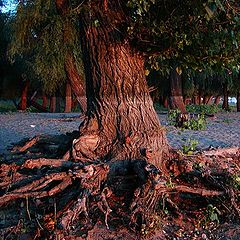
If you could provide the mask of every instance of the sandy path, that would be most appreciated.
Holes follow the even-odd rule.
[[[78,129],[81,120],[77,118],[80,114],[76,113],[72,113],[68,114],[62,113],[8,113],[4,114],[0,114],[0,153],[5,153],[11,146],[24,138],[29,138],[36,135],[45,134],[53,135],[60,134],[64,134]],[[198,148],[206,148],[210,146],[218,147],[235,146],[240,146],[240,113],[219,113],[215,119],[208,119],[207,129],[204,131],[194,131],[186,130],[182,131],[172,126],[167,126],[166,115],[159,114],[162,125],[166,126],[168,139],[171,145],[175,148],[181,148],[182,145],[185,144],[187,139],[195,139],[199,141]]]

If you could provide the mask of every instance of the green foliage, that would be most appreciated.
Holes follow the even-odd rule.
[[[178,109],[171,109],[168,111],[167,120],[169,125],[174,125],[176,124],[176,120],[179,113],[180,115],[181,111]]]
[[[187,139],[186,144],[182,145],[182,150],[183,154],[185,154],[189,155],[193,154],[194,151],[196,151],[196,148],[199,142],[197,140],[193,139]]]
[[[205,214],[205,224],[209,222],[214,222],[218,224],[219,224],[219,215],[222,213],[217,209],[219,208],[215,207],[211,204],[210,203],[207,207]]]
[[[189,118],[185,121],[183,121],[183,125],[181,126],[183,129],[196,130],[204,130],[206,127],[206,120],[203,112],[202,114],[199,114],[192,116],[189,114],[188,116]],[[176,109],[172,110],[169,110],[167,119],[169,125],[173,125],[177,126],[177,120],[180,113],[181,113],[180,110]]]
[[[208,114],[212,114],[217,113],[221,110],[220,109],[216,104],[208,105],[203,104],[199,105],[188,105],[186,106],[186,110],[191,113]]]
[[[51,0],[37,0],[33,2],[29,1],[18,4],[17,12],[12,21],[13,35],[10,47],[8,52],[9,58],[14,62],[18,56],[24,59],[29,68],[27,76],[32,80],[37,80],[42,82],[44,89],[46,93],[54,93],[57,89],[63,85],[67,78],[65,68],[66,55],[70,52],[78,62],[81,62],[81,55],[79,37],[76,25],[77,25],[77,19],[70,14],[63,17],[59,14],[56,8],[55,2]],[[28,74],[32,71],[32,75]]]
[[[237,188],[235,189],[240,190],[240,173],[238,174],[237,174],[232,177],[233,183],[234,188]]]
[[[187,122],[186,120],[183,124],[183,128],[191,130],[205,130],[206,128],[206,120],[204,114],[200,114],[198,115],[196,116],[198,117],[191,117]]]

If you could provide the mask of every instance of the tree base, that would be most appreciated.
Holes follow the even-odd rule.
[[[3,238],[14,239],[20,236],[27,236],[31,239],[40,239],[44,237],[50,239],[104,239],[108,237],[114,239],[121,236],[126,239],[136,239],[149,237],[153,239],[165,239],[169,237],[186,237],[189,233],[190,239],[196,234],[195,228],[202,230],[202,234],[210,236],[213,229],[224,222],[239,225],[239,166],[240,152],[239,148],[213,150],[192,156],[187,156],[174,152],[165,167],[167,172],[163,174],[155,166],[144,161],[136,161],[126,165],[126,170],[119,175],[111,173],[111,161],[107,164],[98,163],[84,164],[61,159],[62,152],[66,150],[71,140],[76,133],[66,136],[68,141],[62,140],[65,144],[58,142],[57,138],[37,138],[36,145],[24,144],[22,148],[14,148],[23,151],[15,152],[8,156],[8,160],[1,163],[0,183],[1,191],[0,199],[1,209],[0,213],[4,220],[0,222],[1,234]],[[50,160],[43,154],[42,148],[45,154],[56,157]],[[55,143],[55,153],[50,154],[53,143]],[[42,157],[33,160],[32,155]],[[46,153],[47,146],[51,149]]]

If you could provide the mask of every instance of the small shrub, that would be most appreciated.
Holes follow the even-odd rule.
[[[169,110],[167,120],[168,120],[168,124],[171,125],[185,129],[194,130],[205,130],[206,128],[206,122],[205,115],[203,114],[191,115],[193,114],[181,114],[180,110]]]
[[[189,118],[189,120],[183,123],[183,128],[191,130],[205,130],[206,128],[206,120],[204,114],[200,114],[202,115],[199,115],[195,118]]]
[[[186,110],[191,113],[209,114],[211,114],[218,113],[221,109],[217,106],[219,105],[214,104],[210,105],[206,105],[200,104],[202,105],[188,105],[186,106]]]
[[[187,145],[182,145],[182,152],[185,154],[189,155],[193,154],[194,151],[196,151],[196,148],[199,142],[197,140],[193,139],[187,139],[186,144]]]
[[[211,204],[210,203],[207,207],[205,215],[205,222],[214,222],[218,224],[219,224],[219,215],[222,213],[217,209],[219,208],[215,207]]]

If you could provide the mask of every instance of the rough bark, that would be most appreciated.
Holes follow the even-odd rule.
[[[67,113],[67,112],[71,112],[72,104],[71,87],[69,83],[66,83],[65,99],[65,108],[64,112]]]
[[[169,150],[164,130],[161,126],[157,115],[153,107],[153,103],[150,96],[144,72],[144,58],[137,52],[132,50],[130,44],[126,41],[121,40],[122,37],[115,27],[106,23],[121,21],[122,13],[117,1],[112,8],[107,10],[107,15],[103,16],[96,8],[96,18],[99,19],[100,25],[96,27],[91,25],[90,16],[86,14],[81,16],[81,30],[83,54],[83,58],[86,76],[87,101],[88,105],[87,118],[80,127],[80,138],[74,141],[73,146],[72,154],[76,160],[83,161],[87,158],[90,162],[96,159],[105,161],[146,159],[146,152],[152,152],[151,156],[148,154],[148,160],[152,163],[161,168],[163,158],[168,156]]]
[[[182,88],[182,81],[181,77],[177,72],[175,69],[173,69],[170,74],[170,90],[169,105],[171,109],[179,109],[182,113],[186,113],[187,112],[186,109],[183,99]]]

